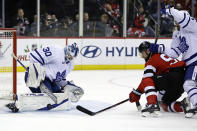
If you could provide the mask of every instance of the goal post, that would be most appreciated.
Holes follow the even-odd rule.
[[[0,28],[0,99],[14,99],[16,95],[17,91],[17,64],[16,60],[10,55],[14,52],[15,55],[17,55],[17,36],[16,29],[12,28]]]

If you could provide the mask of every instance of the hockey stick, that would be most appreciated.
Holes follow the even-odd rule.
[[[14,53],[11,54],[14,59],[27,71],[28,71],[27,67],[25,67],[23,63],[18,59]]]
[[[130,98],[126,99],[113,105],[100,110],[96,112],[91,111],[79,105],[76,106],[77,109],[82,112],[91,116],[93,116],[100,113],[110,109],[124,103],[130,100],[128,99]],[[138,100],[136,103],[136,105],[139,111],[139,108],[141,111],[141,106]]]
[[[134,102],[136,103],[136,108],[137,106],[138,111],[141,111],[142,107],[139,101],[136,101],[138,102]]]
[[[55,103],[56,105],[57,103],[57,97],[47,88],[46,87],[42,82],[40,83],[42,83],[40,87],[40,89],[42,92],[47,94]],[[14,59],[27,71],[28,71],[27,67],[25,67],[25,66],[17,57],[14,53],[14,52],[11,54]]]

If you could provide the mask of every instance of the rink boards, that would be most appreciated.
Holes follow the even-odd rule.
[[[17,56],[27,67],[29,64],[29,52],[37,48],[41,48],[48,45],[53,44],[54,44],[63,48],[66,44],[71,44],[75,42],[78,44],[79,48],[79,56],[76,58],[75,63],[75,70],[92,70],[115,69],[143,69],[144,65],[144,60],[139,56],[138,49],[139,44],[144,41],[149,41],[154,43],[154,38],[150,39],[145,38],[141,39],[121,38],[30,38],[23,37],[17,39]],[[157,41],[168,46],[169,46],[171,42],[171,39],[161,39]],[[24,70],[18,63],[18,72],[23,72]],[[6,68],[6,63],[5,66]]]

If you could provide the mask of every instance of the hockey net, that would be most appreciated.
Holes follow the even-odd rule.
[[[0,99],[10,99],[10,100],[14,99],[17,89],[17,65],[16,61],[11,55],[13,52],[16,56],[17,54],[17,45],[16,34],[16,30],[14,29],[8,29],[0,28]]]

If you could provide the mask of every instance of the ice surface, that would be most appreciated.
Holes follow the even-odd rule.
[[[105,71],[74,71],[68,76],[68,80],[74,80],[75,84],[80,86],[84,89],[85,93],[80,102],[73,104],[73,109],[69,111],[65,111],[33,112],[29,112],[11,113],[3,108],[1,108],[0,113],[0,131],[7,131],[11,130],[24,131],[87,131],[155,131],[153,130],[162,131],[197,131],[197,116],[191,119],[185,119],[183,113],[172,113],[162,112],[162,116],[155,118],[151,117],[143,118],[137,110],[135,105],[128,102],[125,103],[109,110],[94,116],[89,116],[75,109],[75,106],[79,104],[93,111],[97,111],[104,108],[112,105],[123,100],[128,98],[128,95],[133,88],[137,88],[138,84],[140,83],[143,72],[142,70],[111,70]],[[18,85],[19,93],[28,92],[30,90],[26,88],[23,79],[24,73],[18,73]],[[140,101],[143,106],[146,101],[144,95]]]

